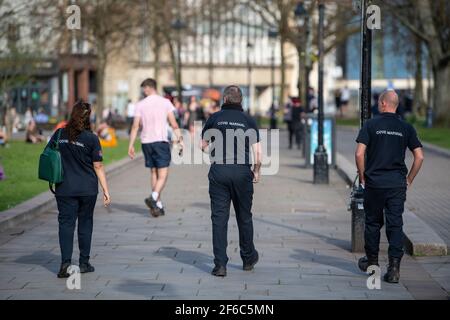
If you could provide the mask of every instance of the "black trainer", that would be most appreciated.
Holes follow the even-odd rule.
[[[227,273],[226,267],[222,266],[220,266],[216,265],[212,271],[211,274],[218,277],[225,277]]]
[[[150,194],[150,197],[149,197],[144,200],[146,205],[151,209],[153,210],[157,208],[157,200],[156,202]]]
[[[58,278],[66,278],[70,277],[70,275],[67,271],[71,264],[72,263],[62,263],[59,271],[57,275]]]
[[[243,270],[245,271],[249,271],[253,270],[254,266],[256,265],[259,260],[259,255],[257,251],[256,250],[256,255],[254,259],[247,263],[244,263],[243,266]]]
[[[164,216],[165,215],[165,211],[164,208],[158,208],[159,212],[160,217],[161,216]]]
[[[80,269],[80,273],[87,273],[94,272],[95,270],[95,268],[88,262],[86,263],[80,263],[79,267]]]
[[[365,256],[361,258],[360,258],[358,262],[358,266],[361,271],[366,272],[367,272],[367,270],[370,265],[374,265],[379,266],[378,260],[378,256]]]
[[[156,204],[156,202],[151,195],[149,198],[147,198],[144,200],[146,205],[149,207],[151,215],[154,217],[159,217],[160,215],[159,209]]]
[[[399,282],[400,274],[400,263],[401,259],[399,258],[389,257],[389,264],[387,269],[387,273],[384,276],[384,281],[388,282],[389,283],[397,283]]]

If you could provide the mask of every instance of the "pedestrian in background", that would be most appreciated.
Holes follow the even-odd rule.
[[[187,120],[186,122],[187,124],[187,128],[191,134],[191,137],[195,136],[194,135],[194,126],[196,121],[204,121],[205,119],[202,107],[199,104],[195,96],[191,96],[190,101],[188,106],[188,110],[186,116],[185,116]]]
[[[42,142],[46,139],[44,135],[42,135],[42,131],[38,128],[36,123],[34,119],[31,119],[28,124],[26,128],[26,133],[25,138],[25,142],[34,144]]]
[[[171,101],[157,94],[157,84],[155,80],[150,78],[143,81],[141,86],[146,97],[137,103],[135,113],[133,125],[130,136],[128,154],[132,160],[135,156],[135,150],[134,145],[140,125],[142,125],[141,137],[142,149],[145,159],[145,166],[151,170],[151,188],[152,192],[148,198],[144,199],[145,204],[149,207],[152,216],[157,217],[165,214],[164,206],[161,199],[161,195],[167,180],[171,158],[171,154],[170,145],[168,139],[168,129],[167,122],[169,122],[175,134],[177,141],[181,148],[183,147],[183,139],[174,115],[175,108]]]
[[[242,90],[236,86],[230,86],[224,89],[221,111],[212,114],[207,121],[202,131],[202,151],[213,150],[210,154],[212,164],[208,175],[209,181],[209,191],[211,203],[211,215],[213,231],[213,249],[215,266],[211,275],[222,277],[226,276],[228,259],[227,254],[227,232],[231,201],[235,210],[239,233],[240,254],[243,261],[243,270],[248,271],[253,269],[259,258],[258,252],[255,248],[253,240],[252,202],[254,189],[253,184],[259,182],[261,162],[261,149],[259,132],[256,123],[253,118],[243,111],[242,104]],[[216,150],[214,144],[218,137],[214,137],[218,130],[221,134],[222,150]],[[234,132],[231,141],[227,139],[230,131]],[[239,141],[235,146],[235,138]],[[254,166],[252,171],[251,165],[253,161]]]
[[[98,137],[91,131],[90,120],[91,107],[89,103],[77,102],[73,107],[70,119],[66,127],[55,132],[48,144],[58,144],[61,156],[63,169],[63,182],[56,185],[55,195],[58,209],[59,241],[61,252],[61,265],[58,278],[66,278],[70,276],[67,270],[72,263],[73,241],[76,223],[78,219],[78,243],[80,252],[79,261],[80,273],[94,272],[95,268],[89,263],[93,228],[93,215],[98,193],[98,181],[103,191],[103,202],[106,207],[111,201],[103,164],[102,151]],[[56,140],[60,133],[59,141]]]
[[[343,111],[341,107],[342,107],[341,98],[341,90],[338,88],[336,88],[334,92],[335,104],[336,110],[340,117],[342,118],[343,116]]]
[[[295,141],[296,143],[297,149],[300,149],[302,145],[303,132],[304,128],[303,127],[303,123],[305,115],[305,111],[303,107],[299,98],[297,97],[292,99],[292,117],[291,126],[292,126],[290,138],[290,148],[292,148],[293,137],[295,137]]]
[[[129,98],[126,110],[126,118],[128,129],[128,134],[130,135],[134,117],[135,111],[135,106]]]
[[[283,119],[286,124],[288,130],[288,134],[289,148],[290,150],[292,147],[292,136],[294,135],[293,131],[292,122],[292,97],[289,97],[289,100],[287,104],[285,105],[283,113]]]
[[[351,96],[350,90],[349,89],[347,85],[345,85],[345,86],[341,91],[341,108],[340,106],[341,112],[341,117],[343,117],[345,112],[348,107]]]
[[[396,112],[399,103],[397,94],[392,90],[387,90],[380,94],[378,103],[380,115],[366,122],[360,131],[356,141],[358,143],[355,155],[359,176],[359,180],[364,189],[365,229],[365,246],[366,256],[359,259],[359,267],[365,273],[370,265],[378,265],[378,260],[380,237],[380,231],[386,219],[386,233],[389,244],[388,254],[389,262],[387,272],[384,276],[385,281],[391,283],[398,283],[400,276],[400,264],[403,253],[403,223],[402,216],[406,199],[407,188],[410,188],[423,162],[423,155],[422,146],[413,127],[399,118]],[[405,157],[406,147],[413,153],[414,160],[409,173],[405,163]]]

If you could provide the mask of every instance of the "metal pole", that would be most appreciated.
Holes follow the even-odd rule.
[[[305,18],[306,36],[305,63],[305,78],[304,83],[305,89],[304,100],[305,98],[304,104],[306,113],[307,111],[308,113],[310,109],[309,102],[309,79],[310,57],[310,51],[309,53],[310,47],[310,18],[308,13]]]
[[[177,32],[177,42],[178,68],[178,79],[177,83],[178,87],[178,95],[180,99],[181,102],[182,100],[182,70],[181,51],[181,44],[180,29],[178,29]]]
[[[248,90],[248,113],[250,114],[251,109],[252,105],[251,82],[251,76],[252,68],[250,60],[250,50],[252,47],[252,46],[249,41],[247,44],[247,62],[248,72],[247,76]]]
[[[272,47],[271,64],[271,86],[272,94],[271,113],[271,129],[276,129],[276,125],[275,108],[275,45],[274,43]]]
[[[319,129],[318,136],[318,144],[319,148],[323,147],[323,123],[324,119],[323,100],[323,67],[324,59],[323,55],[324,47],[323,41],[324,33],[324,5],[322,0],[319,5],[319,31],[318,35],[319,39],[319,54],[318,77],[318,131]]]
[[[319,64],[318,71],[319,69],[318,80],[318,120],[318,145],[314,155],[314,184],[329,184],[329,179],[328,156],[324,145],[323,132],[324,113],[323,96],[323,75],[324,53],[324,12],[325,8],[323,0],[319,1],[319,28],[318,32],[319,50]]]
[[[361,64],[360,87],[360,126],[362,127],[366,121],[371,118],[371,60],[372,38],[372,32],[367,26],[367,8],[370,4],[370,0],[361,0],[360,4],[361,6]],[[352,212],[351,224],[351,230],[352,238],[351,244],[352,252],[364,252],[365,241],[364,240],[365,221],[364,200],[364,191],[360,183],[354,183],[352,190],[350,208]]]
[[[361,0],[361,15],[362,19],[361,28],[361,46],[362,50],[361,59],[361,68],[360,95],[360,126],[362,127],[366,120],[370,119],[371,115],[371,72],[372,58],[371,54],[372,48],[372,30],[367,27],[367,13],[366,15],[367,8],[370,4],[370,0]]]

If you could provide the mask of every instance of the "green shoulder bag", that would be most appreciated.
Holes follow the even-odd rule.
[[[39,174],[39,179],[44,180],[49,182],[49,187],[52,193],[56,193],[53,188],[53,184],[61,183],[63,180],[63,171],[61,155],[59,149],[59,142],[61,134],[62,129],[59,129],[56,141],[48,145],[40,156],[39,165],[39,169],[38,176]]]

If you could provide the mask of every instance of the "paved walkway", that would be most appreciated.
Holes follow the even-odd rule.
[[[244,273],[239,255],[237,226],[233,215],[229,225],[229,256],[228,276],[223,279],[211,277],[212,259],[210,210],[208,197],[207,166],[173,166],[165,193],[166,217],[152,219],[142,200],[149,192],[149,176],[139,161],[134,168],[111,179],[111,191],[114,204],[110,210],[103,209],[99,201],[96,211],[91,263],[96,267],[96,273],[81,275],[81,290],[69,291],[65,286],[65,281],[56,278],[59,262],[56,211],[49,212],[32,221],[0,235],[0,299],[410,299],[447,298],[446,294],[419,263],[407,256],[402,266],[402,279],[399,285],[382,283],[382,290],[369,290],[366,286],[366,275],[358,270],[356,263],[359,256],[350,252],[350,215],[346,210],[348,191],[345,184],[334,171],[330,171],[331,186],[316,186],[311,183],[312,173],[310,169],[304,169],[298,151],[290,151],[283,147],[279,175],[266,177],[256,186],[254,211],[255,239],[261,258],[254,271]],[[382,272],[385,272],[385,254],[382,258]]]

